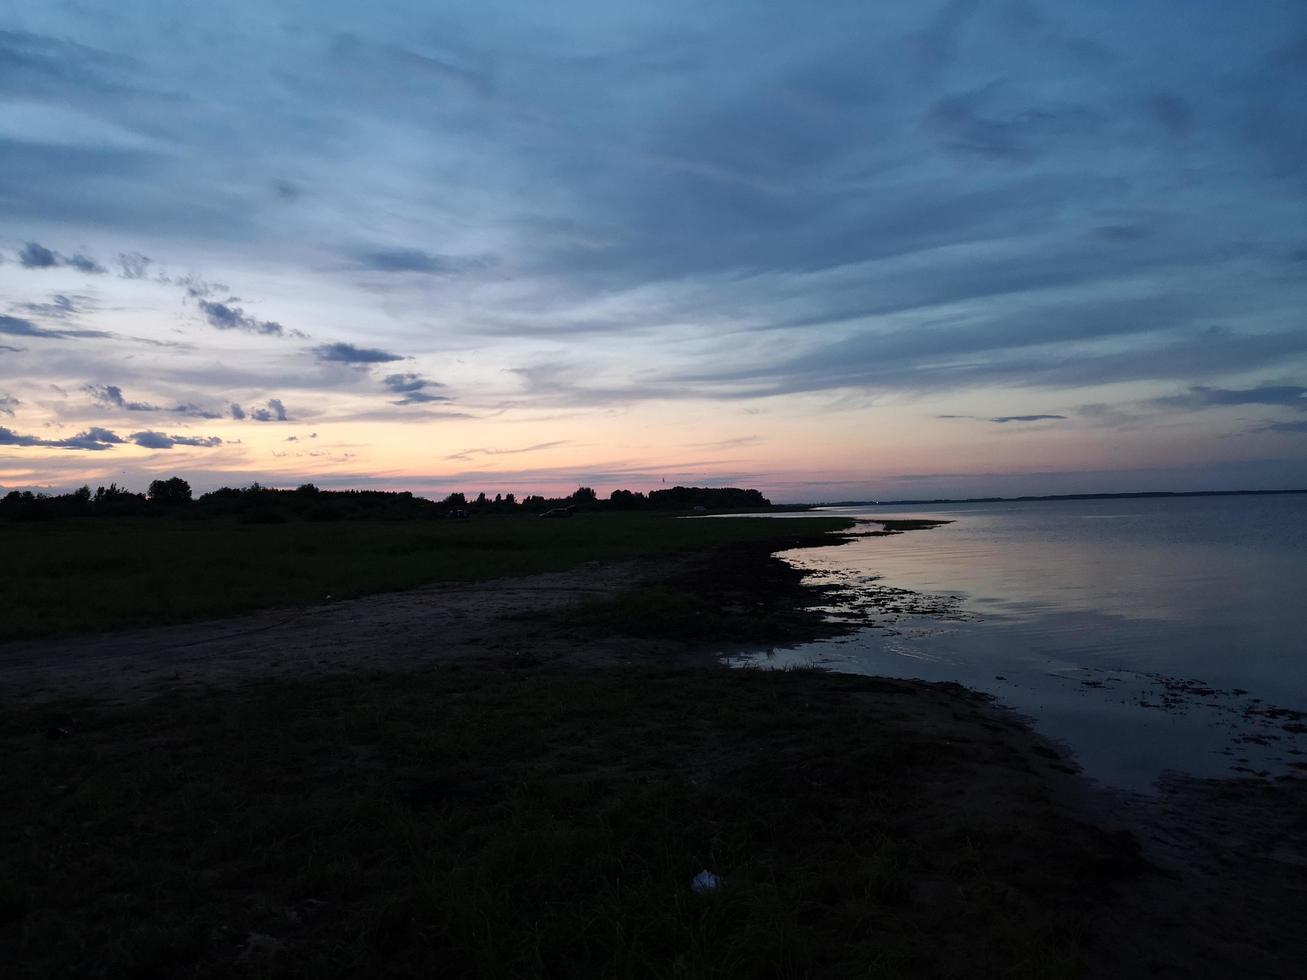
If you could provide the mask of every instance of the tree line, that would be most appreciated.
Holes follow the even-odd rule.
[[[326,490],[307,483],[294,489],[275,489],[255,483],[241,487],[225,487],[194,497],[190,484],[179,476],[152,481],[144,493],[135,492],[111,483],[92,492],[88,485],[66,494],[48,494],[14,490],[0,497],[0,520],[19,521],[66,518],[170,516],[192,518],[233,517],[252,523],[279,523],[288,520],[332,521],[358,519],[406,520],[480,516],[499,514],[546,514],[557,516],[589,511],[738,511],[771,507],[770,501],[757,490],[734,488],[672,487],[647,493],[619,489],[602,499],[593,488],[582,486],[566,497],[518,496],[512,493],[489,495],[483,492],[471,498],[459,491],[436,501],[406,491]]]

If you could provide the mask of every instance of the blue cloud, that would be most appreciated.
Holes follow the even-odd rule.
[[[0,427],[0,445],[27,447],[43,447],[73,450],[102,451],[109,449],[114,445],[122,444],[124,440],[112,431],[99,427],[92,427],[73,436],[60,439],[49,439],[17,433],[5,427]]]
[[[199,299],[198,304],[207,321],[213,326],[221,330],[238,330],[267,335],[280,336],[285,333],[285,329],[279,322],[259,320],[246,314],[241,308],[219,302]]]
[[[385,363],[403,360],[403,356],[375,348],[362,348],[348,343],[339,342],[318,346],[312,350],[319,361],[349,364],[364,364]]]
[[[97,262],[82,254],[66,256],[51,250],[35,242],[28,242],[19,252],[19,262],[24,268],[35,269],[45,269],[61,267],[71,267],[88,274],[104,274],[107,270]]]
[[[222,440],[218,437],[200,437],[176,435],[168,435],[162,432],[154,431],[143,431],[130,434],[130,441],[143,448],[165,450],[180,446],[211,448],[222,444]]]

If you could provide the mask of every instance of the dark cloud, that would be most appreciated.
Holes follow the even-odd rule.
[[[420,390],[425,387],[430,386],[442,387],[437,383],[426,379],[415,373],[395,373],[382,378],[383,384],[391,391],[395,393],[406,393]]]
[[[1288,422],[1270,422],[1255,428],[1251,431],[1260,432],[1301,433],[1307,433],[1307,420],[1302,421]]]
[[[207,297],[216,294],[226,294],[231,291],[226,284],[218,282],[211,283],[196,274],[190,274],[183,276],[176,277],[169,280],[174,284],[184,287],[187,295],[192,298],[198,299]]]
[[[418,249],[394,248],[363,251],[356,254],[357,261],[365,267],[377,271],[435,273],[444,271],[445,267],[441,259]]]
[[[286,408],[281,400],[273,398],[267,400],[266,407],[253,409],[249,412],[249,416],[253,421],[262,422],[281,422],[290,421]]]
[[[68,319],[74,316],[79,311],[73,300],[68,296],[63,294],[52,294],[48,303],[23,303],[17,305],[22,311],[35,315],[55,319]]]
[[[373,348],[361,348],[348,343],[339,342],[322,345],[313,348],[313,352],[319,361],[349,364],[361,364],[384,363],[404,360],[403,356],[390,353],[384,350]]]
[[[229,406],[229,413],[231,418],[235,420],[243,420],[246,416],[244,409],[238,404],[233,402]]]
[[[67,439],[59,441],[67,448],[76,448],[94,450],[103,449],[110,445],[123,444],[123,439],[111,431],[100,427],[92,427],[85,431]]]
[[[451,399],[445,396],[440,396],[420,391],[408,393],[402,398],[392,402],[392,404],[399,405],[419,404],[449,402]]]
[[[391,392],[403,396],[391,404],[400,405],[446,402],[451,400],[447,397],[433,394],[424,390],[428,387],[444,387],[441,383],[432,381],[414,373],[398,373],[389,375],[383,378],[383,383]]]
[[[0,413],[12,417],[14,416],[14,409],[22,404],[20,400],[10,395],[0,395]]]
[[[102,451],[123,443],[123,439],[111,431],[100,427],[92,427],[73,436],[62,439],[51,440],[29,435],[18,434],[7,428],[0,427],[0,445],[56,448],[73,450]]]
[[[19,253],[19,261],[24,268],[53,268],[60,264],[58,254],[34,242],[28,242]]]
[[[1243,389],[1231,389],[1202,386],[1195,386],[1180,394],[1153,399],[1153,404],[1166,407],[1195,408],[1247,405],[1268,405],[1288,407],[1307,412],[1307,387],[1292,385],[1261,385],[1256,387]]]
[[[280,323],[273,321],[265,321],[246,315],[241,308],[214,301],[199,299],[198,304],[207,321],[213,326],[221,330],[240,330],[265,335],[282,336],[286,331]]]
[[[103,331],[62,329],[52,330],[38,326],[28,319],[0,314],[0,334],[4,334],[49,339],[96,338],[112,337],[110,333]]]
[[[950,420],[965,420],[984,421],[997,424],[1018,423],[1028,423],[1049,420],[1065,420],[1068,416],[1057,414],[1040,414],[987,417],[953,414],[942,414],[935,417],[939,419]]]
[[[38,437],[16,433],[6,427],[0,426],[0,445],[19,446],[35,446],[48,445]]]
[[[176,435],[168,435],[162,432],[154,431],[142,431],[130,434],[130,441],[138,446],[149,449],[165,450],[180,446],[212,448],[222,444],[222,440],[218,437],[199,437]]]
[[[80,254],[65,256],[34,242],[29,242],[19,251],[19,261],[23,267],[33,269],[45,269],[59,267],[71,267],[85,273],[94,274],[104,274],[107,270],[97,262],[87,256]]]
[[[157,412],[181,415],[204,419],[215,419],[221,417],[218,413],[210,412],[190,403],[183,403],[168,407],[143,402],[127,400],[119,387],[115,385],[102,385],[88,384],[84,388],[96,401],[105,406],[131,412]]]
[[[1046,420],[1065,420],[1067,416],[1056,414],[1035,414],[1033,415],[1021,415],[1013,416],[993,417],[987,420],[994,423],[1002,424],[1014,422],[1034,422]]]
[[[152,263],[150,257],[138,252],[120,253],[117,259],[119,267],[119,278],[131,280],[142,280],[149,277],[149,269]]]
[[[120,388],[115,385],[99,385],[89,384],[83,387],[95,400],[103,405],[114,407],[127,411],[152,412],[161,411],[159,407],[151,404],[126,400]]]
[[[83,255],[77,254],[65,259],[65,264],[75,268],[82,272],[92,274],[105,274],[108,269],[93,260]]]

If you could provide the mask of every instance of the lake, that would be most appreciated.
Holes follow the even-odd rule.
[[[822,508],[826,512],[860,519],[933,518],[953,522],[930,530],[858,539],[843,547],[785,552],[784,559],[813,573],[813,581],[890,586],[956,599],[957,616],[905,615],[886,626],[736,661],[777,665],[816,663],[841,671],[955,681],[989,693],[1034,720],[1038,730],[1068,746],[1091,777],[1121,788],[1146,791],[1164,771],[1202,776],[1277,775],[1307,769],[1307,726],[1292,711],[1307,708],[1307,648],[1302,620],[1307,591],[1307,495],[1281,495]]]

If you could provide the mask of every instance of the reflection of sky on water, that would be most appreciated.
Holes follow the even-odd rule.
[[[1229,775],[1233,765],[1279,773],[1307,756],[1293,755],[1299,740],[1278,721],[1242,713],[1268,704],[1307,709],[1307,650],[1300,618],[1302,583],[1307,581],[1307,496],[1296,496],[1040,502],[1036,503],[839,509],[860,517],[938,517],[956,522],[933,530],[857,540],[844,547],[790,552],[786,558],[817,573],[817,579],[880,576],[885,585],[959,597],[972,618],[961,622],[909,616],[891,631],[875,630],[777,652],[774,663],[821,661],[836,669],[957,681],[989,692],[1036,720],[1041,731],[1068,743],[1091,775],[1140,789],[1166,768],[1206,775]],[[1248,694],[1188,695],[1164,709],[1158,674]]]

